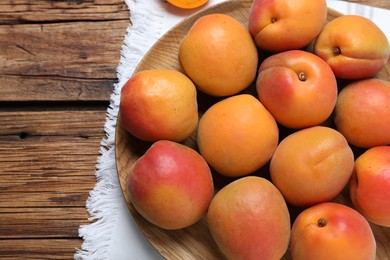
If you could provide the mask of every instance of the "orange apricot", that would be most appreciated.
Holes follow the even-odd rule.
[[[173,5],[180,8],[185,9],[190,9],[199,7],[203,5],[209,1],[207,0],[168,0],[166,1]]]
[[[274,154],[271,160],[270,167],[271,178],[276,187],[279,189],[287,201],[292,205],[304,207],[331,200],[337,196],[347,184],[352,173],[354,164],[354,155],[345,138],[342,134],[332,128],[321,126],[314,126],[300,130],[288,136],[281,141]]]
[[[278,140],[278,128],[275,120],[272,115],[268,112],[258,99],[251,95],[247,94],[242,94],[227,98],[215,104],[208,109],[202,117],[199,123],[197,139],[198,146],[201,154],[212,167],[220,174],[231,177],[235,177],[247,175],[259,169],[269,161],[277,146]]]

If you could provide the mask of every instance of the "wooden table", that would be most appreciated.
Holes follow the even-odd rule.
[[[81,247],[82,241],[78,236],[79,225],[89,223],[85,203],[89,193],[96,186],[95,169],[101,142],[105,135],[103,127],[106,117],[106,111],[116,78],[116,70],[120,56],[120,51],[130,19],[130,14],[124,0],[60,0],[56,1],[42,0],[1,0],[0,7],[0,259],[72,259],[76,249]],[[354,0],[356,2],[390,9],[390,0]]]

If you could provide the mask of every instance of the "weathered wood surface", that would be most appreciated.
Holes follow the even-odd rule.
[[[87,224],[89,216],[85,207],[86,199],[96,183],[95,168],[100,149],[100,143],[105,134],[103,129],[106,116],[106,111],[114,84],[117,80],[116,70],[120,57],[120,51],[129,22],[130,15],[124,0],[66,0],[60,1],[38,0],[1,0],[0,5],[0,259],[72,259],[76,249],[81,247],[82,240],[78,235],[78,229],[81,224]]]
[[[59,259],[68,260],[72,259],[76,247],[79,247],[79,241],[72,239],[61,239],[55,238],[51,239],[43,238],[38,238],[36,239],[9,239],[0,241],[0,254],[2,260],[26,259],[49,260],[54,260]]]
[[[81,246],[82,241],[78,236],[78,225],[88,223],[88,214],[85,208],[85,202],[96,183],[95,174],[96,161],[99,155],[100,143],[105,134],[103,128],[113,84],[117,81],[116,70],[120,57],[120,50],[130,19],[130,14],[124,0],[0,0],[0,259],[72,259],[75,250]],[[361,3],[390,9],[390,0],[354,0]]]
[[[124,35],[129,23],[129,14],[124,1],[103,0],[97,1],[47,1],[42,0],[34,1],[7,1],[0,3],[0,78],[1,82],[0,95],[0,101],[89,101],[104,101],[108,99],[113,85],[116,79],[116,69],[120,55],[120,50]]]

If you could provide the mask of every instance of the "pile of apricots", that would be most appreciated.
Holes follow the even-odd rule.
[[[207,14],[197,20],[180,43],[178,57],[182,70],[154,69],[139,72],[132,76],[122,88],[120,104],[120,125],[138,139],[151,144],[149,149],[129,168],[128,187],[129,196],[137,211],[151,223],[163,229],[180,229],[192,225],[205,216],[211,234],[219,249],[229,259],[281,259],[288,250],[293,259],[375,259],[377,247],[371,224],[390,228],[390,82],[381,75],[388,64],[390,49],[387,37],[371,20],[355,15],[342,15],[328,22],[326,0],[295,0],[255,0],[250,11],[248,24],[243,24],[227,14]],[[205,109],[199,109],[199,97],[207,97],[215,101]],[[216,189],[214,179],[217,174],[229,180],[225,186]],[[346,189],[350,198],[349,203],[341,203],[334,199]],[[196,139],[196,147],[190,147],[185,144],[187,138]],[[291,208],[299,209],[299,214],[292,216]]]

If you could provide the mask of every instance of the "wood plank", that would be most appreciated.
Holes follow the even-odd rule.
[[[0,207],[55,207],[84,206],[89,192],[96,185],[95,171],[97,159],[100,155],[100,143],[105,134],[103,128],[106,116],[105,110],[87,111],[72,110],[68,111],[0,111]]]
[[[117,80],[116,71],[120,57],[120,52],[129,22],[130,15],[124,0],[102,0],[96,1],[88,0],[84,1],[74,0],[53,1],[41,0],[32,1],[26,0],[5,0],[0,3],[0,64],[0,101],[64,101],[68,100],[93,101],[109,100],[114,84]]]
[[[73,256],[76,250],[76,248],[80,248],[82,242],[81,239],[13,239],[9,240],[0,240],[0,255],[2,260],[27,259],[51,260],[60,259],[73,259]]]
[[[0,254],[3,259],[71,259],[76,249],[81,247],[82,240],[78,236],[78,229],[81,224],[89,223],[85,203],[89,193],[96,184],[95,171],[96,160],[99,155],[100,142],[104,135],[103,127],[106,116],[105,108],[94,110],[78,110],[74,108],[62,111],[60,106],[57,110],[43,110],[31,111],[19,110],[15,111],[7,109],[0,111]]]
[[[16,111],[0,111],[0,140],[2,136],[13,135],[19,135],[21,132],[33,136],[40,136],[51,135],[64,136],[69,135],[83,137],[87,138],[103,136],[104,131],[103,127],[106,119],[106,107],[102,106],[102,110],[87,110],[85,111],[75,110],[61,111],[63,110],[30,111],[26,110]]]
[[[78,101],[108,101],[111,95],[116,79],[112,78],[102,79],[65,78],[51,76],[0,76],[0,87],[2,87],[0,100],[12,102],[19,101],[67,101],[71,100]]]
[[[127,20],[120,22],[116,21],[96,22],[70,23],[38,24],[24,24],[8,26],[0,26],[0,77],[0,101],[32,101],[85,100],[108,100],[112,92],[113,86],[117,79],[116,74],[116,68],[119,62],[120,52],[128,22]]]
[[[44,238],[78,238],[78,229],[80,225],[89,223],[88,219],[89,217],[85,207],[65,207],[61,208],[0,208],[0,240],[3,239]]]
[[[116,77],[115,72],[120,56],[120,49],[128,23],[127,21],[122,22],[114,21],[105,21],[101,22],[59,23],[37,24],[18,24],[10,26],[0,26],[0,44],[2,47],[0,50],[0,75],[11,76],[47,76],[69,78],[106,79]]]
[[[76,248],[80,248],[82,241],[78,236],[78,225],[88,223],[88,214],[85,207],[85,202],[96,183],[95,173],[96,161],[99,155],[100,143],[105,134],[103,128],[106,117],[106,108],[116,80],[116,69],[120,56],[120,50],[129,22],[129,13],[123,0],[62,0],[58,1],[36,0],[5,0],[0,3],[0,77],[0,101],[7,101],[0,104],[0,253],[1,259],[72,259]],[[58,105],[56,101],[65,101]]]
[[[38,141],[24,141],[17,144],[14,142],[0,142],[0,207],[53,207],[84,206],[90,190],[92,190],[96,183],[95,172],[95,167],[99,153],[99,149],[100,139],[95,139],[77,140],[62,142],[63,138],[51,137],[53,138],[42,138],[42,142]]]
[[[129,16],[127,6],[123,0],[65,0],[59,1],[37,0],[2,0],[0,4],[0,24],[5,24],[33,22],[62,21],[90,21],[115,20],[121,20],[128,19]]]

